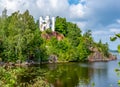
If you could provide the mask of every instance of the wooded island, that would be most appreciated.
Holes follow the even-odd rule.
[[[113,55],[109,53],[108,43],[103,44],[100,39],[100,41],[98,43],[94,41],[90,30],[89,30],[83,34],[82,33],[81,29],[75,24],[66,20],[66,18],[62,18],[58,16],[56,17],[55,26],[55,31],[53,31],[50,29],[48,29],[44,31],[40,31],[39,26],[39,21],[35,21],[35,20],[32,15],[31,16],[29,12],[27,9],[24,13],[20,13],[19,11],[13,13],[9,16],[7,16],[6,8],[4,11],[3,9],[2,15],[0,18],[0,61],[6,62],[21,63],[26,62],[24,61],[30,62],[28,61],[39,62],[70,62],[89,61],[107,61],[117,59]]]

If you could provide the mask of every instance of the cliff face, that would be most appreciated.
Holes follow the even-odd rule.
[[[64,37],[64,35],[57,32],[53,32],[49,33],[44,33],[40,35],[45,39],[49,39],[48,40],[52,38],[53,37],[54,37],[58,40],[62,40]]]
[[[91,48],[93,49],[89,49],[93,52],[88,56],[88,61],[92,62],[96,62],[107,61],[115,60],[116,58],[116,56],[115,56],[110,53],[109,52],[109,56],[107,57],[101,52],[96,48]]]

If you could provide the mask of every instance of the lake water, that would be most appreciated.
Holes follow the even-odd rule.
[[[115,71],[116,68],[119,68],[118,63],[120,61],[120,57],[118,55],[118,60],[107,62],[102,62],[86,63],[75,63],[59,64],[50,64],[41,66],[42,69],[46,69],[48,71],[45,76],[46,80],[46,81],[50,83],[51,87],[92,87],[93,83],[94,84],[96,85],[93,87],[118,87],[118,84],[117,83],[120,78]]]
[[[32,79],[36,77],[42,76],[46,79],[44,80],[49,83],[51,87],[93,87],[93,84],[95,85],[94,87],[120,87],[120,86],[118,86],[118,80],[120,80],[120,74],[119,77],[115,71],[116,68],[120,68],[118,64],[119,60],[120,62],[120,57],[116,52],[118,59],[114,61],[105,62],[101,62],[87,63],[89,62],[83,63],[72,63],[54,64],[46,64],[34,67],[26,67],[27,69],[25,73],[20,77],[23,79],[19,81],[27,82]]]

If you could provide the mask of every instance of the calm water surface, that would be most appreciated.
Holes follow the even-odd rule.
[[[45,76],[46,80],[51,84],[51,87],[91,87],[92,83],[95,83],[95,87],[118,87],[118,84],[117,83],[120,78],[120,77],[116,75],[118,74],[116,74],[115,69],[119,67],[118,64],[119,60],[120,62],[120,57],[118,57],[118,60],[107,62],[103,62],[87,63],[76,63],[60,64],[50,64],[42,66],[41,68],[47,69],[48,71]]]
[[[107,62],[103,62],[85,63],[72,63],[56,64],[48,64],[42,65],[38,67],[27,67],[28,71],[27,69],[26,74],[21,75],[22,80],[19,81],[22,82],[20,81],[26,82],[30,80],[32,78],[40,76],[44,76],[45,77],[45,81],[49,83],[51,87],[93,87],[92,84],[94,83],[95,85],[94,87],[114,87],[118,87],[118,83],[117,85],[118,80],[120,80],[120,75],[119,77],[115,71],[116,68],[119,68],[118,63],[120,61],[120,57],[117,53],[118,57],[118,59],[114,61]],[[25,76],[26,75],[26,78]]]

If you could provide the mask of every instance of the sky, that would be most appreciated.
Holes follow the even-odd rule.
[[[54,16],[58,16],[65,17],[67,20],[68,21],[75,23],[80,27],[84,34],[87,30],[91,30],[92,32],[92,36],[93,36],[95,41],[98,42],[100,39],[104,43],[108,42],[109,46],[110,49],[115,50],[117,49],[117,45],[120,44],[120,39],[114,42],[111,42],[109,38],[113,36],[117,33],[120,33],[120,4],[119,6],[120,0],[0,0],[0,16],[2,11],[5,8],[7,8],[8,12],[8,16],[9,15],[14,12],[19,10],[21,13],[25,11],[27,9],[29,10],[31,15],[33,15],[36,21],[40,16],[44,16],[45,17],[47,15]]]

